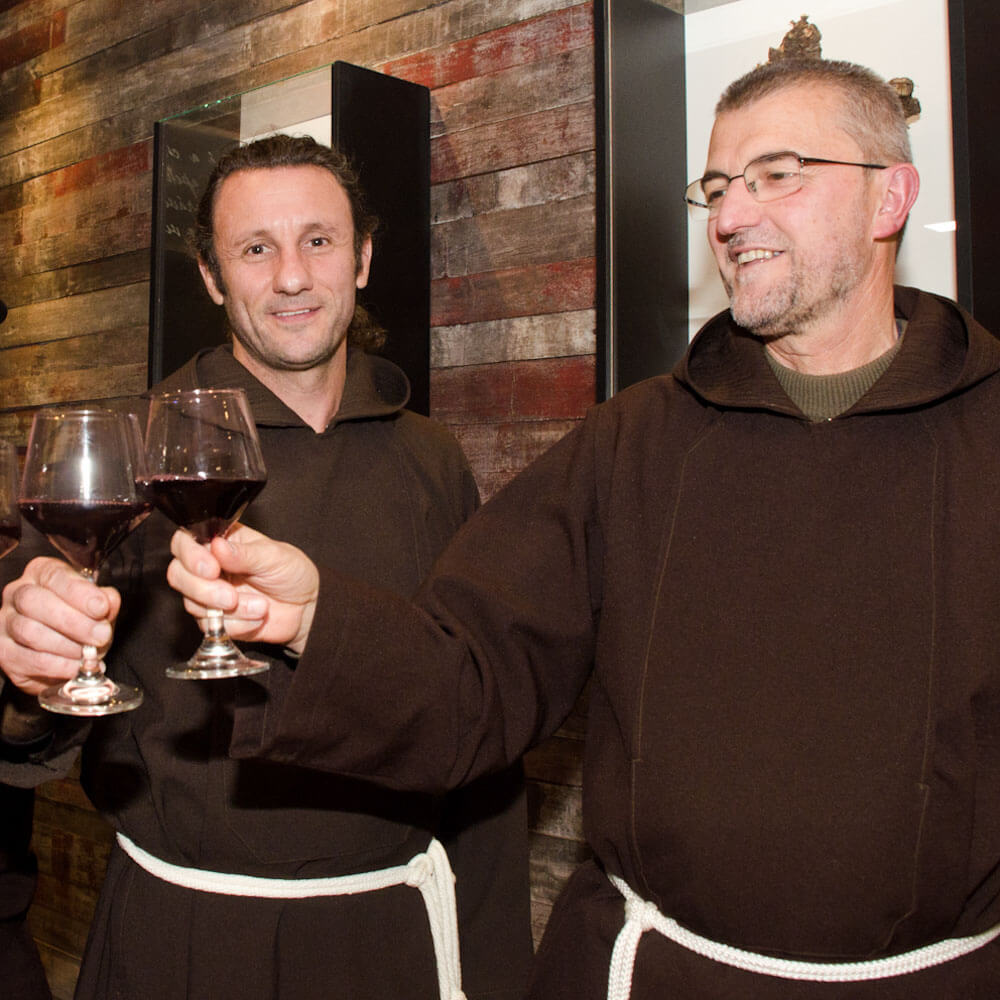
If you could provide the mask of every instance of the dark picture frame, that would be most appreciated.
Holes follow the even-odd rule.
[[[1000,6],[992,0],[948,0],[952,88],[952,120],[955,181],[957,300],[994,334],[1000,336],[1000,284],[996,276],[1000,258],[995,229],[1000,219],[1000,138],[993,99],[996,87],[996,41],[1000,34]]]
[[[596,359],[597,399],[604,399],[648,376],[669,371],[684,352],[688,341],[688,277],[687,214],[676,179],[685,176],[687,162],[685,91],[684,17],[653,0],[594,0],[597,130],[597,355]]]

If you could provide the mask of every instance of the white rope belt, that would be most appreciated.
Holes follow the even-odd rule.
[[[853,982],[897,977],[947,962],[977,950],[1000,936],[1000,924],[975,936],[949,939],[898,955],[867,961],[843,963],[826,963],[779,959],[747,951],[707,939],[686,929],[660,912],[653,903],[643,900],[620,877],[609,875],[611,881],[625,899],[625,923],[615,942],[609,973],[608,1000],[626,1000],[630,997],[633,971],[639,940],[646,930],[655,930],[677,944],[706,958],[749,972],[786,979],[820,982]]]
[[[426,908],[434,947],[441,1000],[466,1000],[462,990],[456,902],[454,886],[455,880],[445,849],[436,839],[432,839],[425,852],[415,855],[407,864],[370,872],[331,877],[293,878],[273,878],[216,872],[174,865],[146,852],[121,833],[117,833],[119,847],[137,864],[152,875],[170,883],[193,890],[229,895],[276,899],[299,899],[321,896],[353,895],[406,884],[420,890]]]

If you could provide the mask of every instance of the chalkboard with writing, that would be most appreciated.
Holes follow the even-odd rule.
[[[213,303],[204,287],[197,265],[193,239],[198,200],[219,155],[234,145],[234,136],[205,126],[195,127],[168,121],[157,123],[155,135],[154,228],[151,294],[149,384],[154,384],[181,365],[200,348],[225,342],[228,335],[224,310]]]
[[[366,197],[379,220],[369,285],[358,298],[389,333],[384,355],[404,369],[411,383],[410,409],[427,414],[429,406],[430,221],[429,94],[426,88],[339,61],[323,69],[246,94],[213,103],[156,123],[149,368],[149,385],[155,384],[203,347],[223,343],[229,335],[224,310],[209,299],[197,267],[193,238],[197,205],[218,156],[236,144],[275,131],[312,135],[320,141],[330,141],[349,156],[359,172]]]

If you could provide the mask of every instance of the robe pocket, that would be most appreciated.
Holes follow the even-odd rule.
[[[815,959],[862,958],[886,949],[896,927],[914,908],[921,835],[928,799],[927,787],[894,774],[867,772],[862,779],[783,769],[721,767],[709,750],[698,766],[682,768],[644,761],[634,764],[635,834],[641,869],[652,895],[663,911],[700,934],[751,950]]]

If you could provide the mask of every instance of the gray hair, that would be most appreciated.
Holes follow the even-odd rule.
[[[758,66],[729,85],[722,95],[715,109],[717,115],[743,108],[760,99],[790,87],[813,84],[837,88],[843,95],[841,127],[859,146],[865,159],[874,162],[913,162],[907,125],[900,98],[892,86],[868,68],[850,62],[819,59],[784,59]]]

